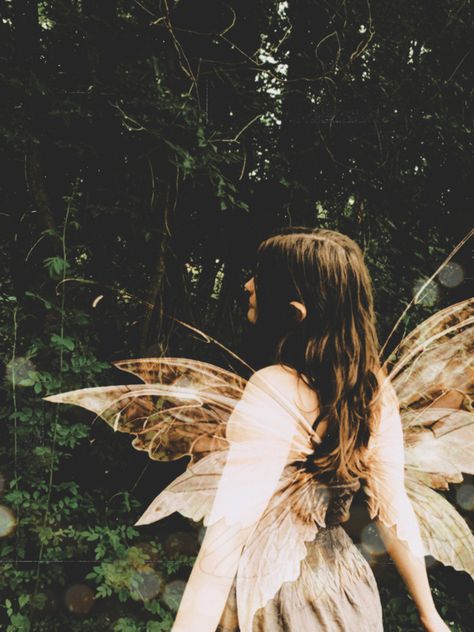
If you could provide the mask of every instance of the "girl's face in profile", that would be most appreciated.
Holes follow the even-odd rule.
[[[247,314],[247,318],[250,323],[254,324],[257,319],[255,284],[253,276],[244,284],[244,290],[249,293],[249,302]]]

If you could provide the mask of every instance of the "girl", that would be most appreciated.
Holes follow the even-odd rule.
[[[418,610],[421,623],[427,632],[448,632],[433,603],[424,561],[426,553],[474,577],[474,540],[468,525],[450,504],[432,490],[447,488],[447,482],[462,480],[461,471],[474,472],[458,447],[472,443],[472,375],[468,368],[473,339],[471,298],[438,312],[404,339],[394,375],[408,419],[402,422],[396,390],[380,365],[370,278],[360,248],[348,236],[326,229],[289,228],[265,240],[258,248],[255,275],[244,286],[250,297],[247,315],[255,333],[254,345],[266,364],[245,380],[231,371],[196,359],[173,357],[125,359],[113,363],[117,368],[140,377],[143,383],[86,388],[43,398],[51,402],[77,404],[96,413],[116,430],[136,435],[132,445],[156,460],[172,460],[191,455],[186,471],[160,492],[135,525],[152,524],[176,511],[208,527],[182,597],[172,632],[383,632],[382,607],[370,565],[343,528],[354,494],[364,483],[369,513]],[[420,524],[404,484],[410,485]]]
[[[353,240],[341,233],[324,229],[291,228],[265,240],[258,248],[255,275],[243,286],[249,296],[247,318],[255,327],[260,351],[270,359],[270,365],[256,372],[251,380],[262,380],[298,407],[313,426],[315,450],[307,459],[306,466],[315,480],[343,482],[331,519],[326,513],[326,525],[307,546],[307,552],[296,581],[284,582],[274,596],[257,610],[251,624],[252,632],[334,632],[383,631],[382,610],[376,583],[370,566],[341,526],[359,479],[365,480],[377,528],[418,610],[421,622],[426,632],[445,632],[449,630],[435,608],[428,582],[418,524],[403,486],[403,441],[397,402],[390,385],[382,382],[371,283],[361,250]],[[207,530],[196,564],[187,583],[172,632],[208,631],[239,632],[235,581],[224,581],[201,572],[199,561],[225,531],[214,525]],[[367,460],[369,440],[375,434],[378,392],[382,393],[379,459],[370,471]],[[247,533],[240,532],[239,539],[229,537],[228,568],[237,568]]]

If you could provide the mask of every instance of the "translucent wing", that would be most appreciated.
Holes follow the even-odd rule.
[[[462,472],[474,474],[474,413],[472,404],[474,392],[473,350],[474,344],[474,299],[468,299],[438,312],[415,328],[400,344],[386,364],[390,369],[387,388],[392,390],[379,430],[371,440],[373,445],[372,478],[366,489],[369,496],[369,511],[372,518],[379,517],[386,526],[396,526],[398,536],[407,543],[416,555],[430,554],[444,564],[469,573],[474,577],[474,538],[468,525],[459,513],[436,489],[448,489],[450,483],[460,483],[463,479]]]
[[[423,418],[430,419],[428,410],[434,407],[439,414],[443,415],[443,408],[472,412],[474,392],[474,370],[473,361],[474,339],[474,298],[470,298],[439,311],[416,327],[397,347],[386,363],[390,378],[396,390],[403,416],[403,429],[422,425]]]
[[[332,521],[340,522],[348,517],[347,507],[341,507],[341,490],[318,482],[302,468],[302,461],[313,452],[318,439],[310,425],[295,406],[281,395],[296,378],[277,367],[269,367],[255,373],[246,381],[227,371],[199,361],[179,358],[159,358],[122,361],[115,365],[139,376],[147,384],[100,387],[78,390],[47,397],[48,401],[80,405],[96,413],[116,430],[136,435],[132,443],[135,448],[147,451],[151,458],[165,460],[191,455],[186,470],[159,494],[136,523],[142,525],[159,520],[176,511],[196,521],[203,520],[205,527],[225,523],[221,538],[213,541],[200,552],[199,563],[203,572],[220,577],[234,577],[236,570],[231,564],[232,548],[244,544],[237,569],[237,598],[242,631],[250,632],[254,613],[275,594],[283,582],[296,579],[300,571],[300,562],[307,554],[305,542],[313,539],[319,528]],[[275,370],[279,377],[281,389],[275,388]],[[349,502],[355,489],[350,489],[347,498]]]
[[[139,377],[146,384],[138,384],[85,388],[43,398],[49,402],[79,405],[95,413],[110,425],[114,430],[135,435],[132,445],[138,450],[146,451],[151,459],[163,461],[176,460],[189,455],[192,462],[198,462],[205,454],[228,447],[225,437],[227,419],[244,392],[246,381],[234,373],[210,364],[185,358],[167,358],[145,358],[112,362],[114,366]]]
[[[285,472],[276,491],[247,541],[241,557],[237,576],[236,589],[239,624],[243,632],[251,632],[254,613],[272,598],[284,582],[294,581],[300,576],[301,562],[307,555],[306,542],[312,541],[321,528],[344,522],[349,516],[349,508],[354,494],[360,485],[358,480],[352,485],[327,485],[315,479],[313,473],[306,472],[294,465],[290,465]],[[338,587],[330,585],[339,578],[327,573],[324,590],[336,592]]]
[[[428,553],[445,565],[449,565],[458,570],[467,572],[474,578],[474,538],[466,522],[452,504],[437,492],[424,483],[417,480],[416,476],[406,476],[406,483],[408,495],[412,502],[419,522],[421,535]]]

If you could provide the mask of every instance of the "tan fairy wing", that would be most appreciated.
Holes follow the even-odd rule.
[[[302,560],[309,554],[305,543],[313,541],[320,528],[345,521],[349,515],[348,511],[353,495],[360,485],[359,480],[353,485],[328,485],[315,479],[314,474],[290,465],[283,478],[279,487],[246,543],[239,564],[236,583],[236,590],[239,624],[243,632],[252,632],[252,623],[255,613],[275,595],[283,583],[297,580],[300,573]],[[319,574],[315,568],[314,575],[315,579],[314,592],[321,595],[324,591],[338,590],[330,583],[339,580],[321,569]],[[316,585],[317,577],[325,583],[320,586]]]
[[[449,489],[449,483],[459,483],[463,481],[462,473],[474,474],[474,432],[473,413],[465,410],[449,408],[428,407],[425,411],[417,414],[417,426],[409,426],[410,430],[405,433],[406,450],[405,451],[406,475],[416,475],[417,480],[422,481],[434,489]]]
[[[264,369],[254,374],[247,383],[241,398],[234,406],[225,423],[225,435],[221,447],[224,453],[220,459],[213,449],[197,462],[193,461],[188,464],[186,472],[175,480],[158,495],[139,519],[136,525],[149,524],[175,511],[179,511],[185,515],[197,515],[191,504],[202,504],[198,520],[204,518],[204,525],[209,526],[224,516],[228,524],[239,522],[247,526],[252,523],[256,511],[261,513],[278,484],[279,477],[289,459],[304,458],[314,450],[311,441],[312,429],[304,417],[285,400],[267,381],[268,370]],[[209,504],[213,498],[211,511]]]
[[[435,489],[448,489],[449,483],[462,483],[464,473],[474,474],[474,461],[472,457],[474,444],[474,299],[470,298],[438,312],[419,325],[399,346],[395,354],[397,358],[390,373],[391,378],[399,401],[406,448],[405,454],[407,474],[414,470],[420,480]]]
[[[142,525],[157,521],[176,511],[213,529],[224,522],[224,529],[215,531],[222,537],[204,541],[198,562],[203,572],[219,577],[235,576],[235,567],[230,564],[233,551],[240,555],[240,547],[244,544],[237,570],[237,597],[242,632],[251,632],[251,621],[256,610],[275,594],[283,582],[296,579],[300,571],[300,563],[307,553],[305,542],[313,539],[317,531],[327,520],[340,518],[340,489],[335,500],[333,487],[317,482],[312,474],[298,466],[314,449],[312,428],[301,414],[281,396],[289,384],[275,387],[274,366],[255,373],[239,394],[242,381],[232,381],[230,394],[228,376],[208,366],[200,367],[198,361],[172,362],[164,367],[161,359],[139,361],[128,361],[123,366],[146,381],[145,385],[86,389],[47,398],[51,401],[79,404],[97,413],[116,429],[137,434],[135,441],[139,440],[156,454],[170,450],[175,454],[194,453],[189,440],[178,449],[170,432],[174,424],[179,430],[179,437],[184,436],[183,423],[191,434],[201,432],[201,424],[210,423],[213,429],[225,427],[220,448],[212,450],[189,463],[185,471],[158,495],[135,524]],[[167,445],[159,430],[164,422],[166,426]],[[154,433],[152,439],[143,439],[147,432]],[[284,380],[295,379],[285,375]]]
[[[474,299],[468,299],[438,312],[422,323],[404,339],[386,363],[392,388],[391,411],[385,422],[385,430],[373,438],[376,446],[369,502],[371,517],[381,517],[385,526],[397,524],[398,535],[408,542],[414,552],[429,554],[444,563],[473,574],[474,541],[468,524],[450,503],[433,489],[449,489],[449,483],[460,483],[463,479],[462,473],[474,473],[473,449],[474,445],[474,411],[473,407],[474,383],[473,351],[474,347]],[[391,479],[398,480],[397,493],[393,493]],[[403,491],[401,485],[401,467],[396,465],[403,460]]]
[[[472,412],[474,397],[474,366],[473,362],[474,340],[474,298],[470,298],[439,311],[416,327],[397,347],[385,364],[399,400],[404,428],[419,424],[419,416],[429,408],[444,408],[463,409]]]
[[[299,573],[299,562],[306,554],[303,538],[311,539],[317,528],[317,522],[307,518],[312,505],[319,524],[324,524],[324,512],[332,496],[323,490],[311,495],[310,475],[302,482],[296,469],[281,484],[281,475],[289,460],[304,459],[314,449],[311,440],[312,429],[303,416],[291,407],[265,378],[272,369],[256,372],[239,394],[242,382],[194,361],[157,360],[126,363],[127,368],[149,383],[143,385],[84,389],[49,397],[49,401],[77,404],[95,412],[116,429],[136,434],[134,447],[145,448],[155,457],[170,451],[176,456],[194,452],[189,436],[198,442],[204,435],[214,437],[218,430],[222,439],[221,445],[189,463],[185,472],[159,493],[135,524],[142,525],[160,520],[176,511],[209,527],[225,522],[224,536],[203,545],[199,563],[203,571],[216,577],[235,576],[235,567],[228,565],[234,548],[247,541],[238,572],[240,613],[244,620],[285,582]],[[260,587],[258,593],[250,588],[255,584]]]
[[[194,462],[215,450],[226,449],[225,430],[228,417],[242,395],[246,381],[233,373],[204,362],[182,358],[146,358],[120,361],[113,363],[123,370],[136,374],[147,383],[141,384],[85,388],[45,397],[45,401],[78,405],[95,413],[110,425],[114,430],[135,435],[132,444],[135,449],[148,452],[149,457],[155,460],[170,461],[189,455]]]
[[[419,480],[415,472],[410,472],[405,479],[407,492],[415,510],[419,522],[421,533],[427,552],[445,565],[451,566],[457,570],[468,572],[474,579],[474,537],[469,526],[452,504],[426,484],[423,479]]]
[[[146,384],[156,384],[180,386],[190,386],[197,391],[207,392],[211,391],[215,394],[220,394],[238,400],[242,395],[246,380],[233,372],[209,363],[188,358],[174,357],[149,358],[126,359],[112,362],[115,367],[123,371],[136,375]]]
[[[132,445],[139,450],[146,450],[152,459],[169,460],[191,455],[186,472],[160,494],[137,522],[143,524],[158,520],[176,510],[187,516],[197,516],[196,504],[201,501],[200,517],[206,517],[206,526],[224,515],[228,522],[249,521],[260,501],[270,498],[289,452],[303,457],[313,450],[310,436],[312,429],[304,417],[262,378],[265,369],[246,381],[232,373],[200,361],[183,358],[149,358],[118,362],[118,366],[147,380],[147,384],[96,387],[66,392],[44,398],[49,402],[75,404],[94,412],[116,430],[135,435]],[[243,491],[245,495],[241,504],[229,502],[229,494],[236,499]],[[225,453],[223,457],[215,456],[220,451]],[[209,502],[213,498],[211,516]],[[226,491],[217,494],[219,487]]]
[[[184,516],[197,522],[203,520],[210,514],[219,484],[228,457],[228,448],[220,450],[211,451],[206,456],[193,463],[189,463],[185,471],[171,482],[153,501],[134,525],[140,526],[161,520],[175,512],[179,512]]]

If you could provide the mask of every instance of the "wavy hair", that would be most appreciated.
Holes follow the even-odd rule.
[[[313,423],[313,430],[321,420],[327,420],[328,428],[323,442],[306,461],[307,469],[318,473],[318,478],[349,482],[367,473],[365,454],[373,425],[377,416],[380,370],[378,341],[371,280],[360,247],[348,236],[332,230],[291,226],[264,240],[257,249],[255,275],[255,283],[257,314],[256,327],[261,344],[269,344],[271,361],[292,367],[317,395],[318,415]],[[290,301],[302,302],[307,310],[306,319],[299,320]]]

